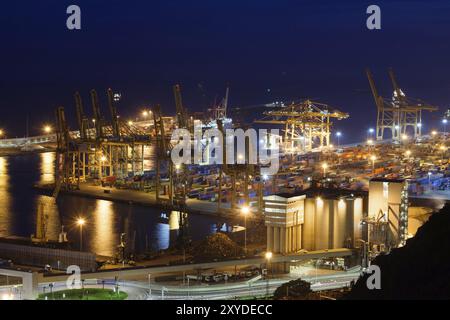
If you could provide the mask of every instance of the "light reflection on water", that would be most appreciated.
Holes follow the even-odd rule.
[[[11,219],[10,218],[11,210],[10,206],[11,204],[11,200],[9,190],[8,192],[9,180],[8,165],[9,165],[7,157],[0,157],[0,236],[8,235],[8,232],[10,228]]]
[[[150,250],[156,250],[165,249],[175,242],[178,231],[178,215],[170,212],[165,212],[165,218],[161,219],[161,210],[153,208],[135,206],[107,201],[83,198],[74,196],[61,195],[56,202],[52,197],[41,194],[31,187],[36,183],[51,183],[54,179],[54,168],[55,154],[51,152],[37,154],[30,154],[11,157],[0,157],[0,237],[11,236],[29,237],[36,232],[36,220],[37,214],[41,209],[47,216],[46,236],[52,240],[57,240],[63,224],[72,248],[79,249],[80,229],[76,224],[76,219],[83,216],[86,220],[86,224],[83,228],[83,249],[95,252],[100,255],[113,256],[120,241],[120,234],[126,233],[125,239],[128,251],[140,253]],[[189,223],[188,233],[193,240],[199,240],[217,230],[215,226],[219,221],[213,217],[190,215],[188,219]]]
[[[54,181],[54,169],[55,159],[56,157],[54,152],[46,152],[40,154],[40,160],[41,164],[40,169],[40,174],[41,178],[40,179],[40,183],[46,184],[49,183],[53,183]]]

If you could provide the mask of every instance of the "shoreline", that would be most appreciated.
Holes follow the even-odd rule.
[[[173,206],[168,204],[160,203],[156,201],[154,193],[146,193],[141,191],[122,189],[111,189],[98,186],[91,186],[86,184],[82,184],[79,190],[60,190],[60,195],[69,195],[87,198],[91,199],[104,200],[131,205],[163,209],[178,210]],[[223,204],[221,211],[217,211],[217,203],[194,199],[187,199],[186,206],[187,213],[227,219],[234,219],[240,217],[239,212],[233,212],[230,208],[226,208],[227,204]],[[54,187],[50,185],[35,184],[33,188],[48,195],[50,194]],[[263,218],[255,214],[252,220],[260,220]],[[110,193],[105,193],[104,189],[111,190]]]

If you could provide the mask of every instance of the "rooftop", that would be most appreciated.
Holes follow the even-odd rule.
[[[285,192],[276,194],[278,196],[285,198],[290,198],[303,195],[306,195],[307,198],[311,198],[320,197],[327,199],[353,198],[356,197],[365,197],[368,193],[365,191],[359,191],[343,189],[329,188],[309,188],[307,189],[290,193]]]

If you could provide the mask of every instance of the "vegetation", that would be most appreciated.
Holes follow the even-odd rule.
[[[274,295],[274,299],[279,300],[286,300],[290,299],[297,300],[312,300],[317,298],[315,293],[311,289],[310,283],[305,281],[301,279],[297,279],[283,284],[275,290]]]
[[[226,235],[222,233],[216,233],[209,236],[205,239],[197,244],[193,249],[193,255],[196,260],[212,260],[217,259],[232,258],[243,254],[243,249],[233,241]]]
[[[84,289],[76,289],[59,291],[51,293],[49,292],[39,295],[38,300],[45,300],[47,296],[47,300],[123,300],[128,297],[127,293],[120,291],[117,293],[112,290],[108,289],[92,288],[86,288]]]

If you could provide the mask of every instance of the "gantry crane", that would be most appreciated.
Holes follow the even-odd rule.
[[[331,119],[343,120],[349,117],[348,113],[340,111],[325,104],[316,102],[310,100],[306,100],[299,103],[293,103],[289,105],[280,107],[264,112],[264,118],[253,121],[259,124],[267,124],[282,125],[284,129],[283,147],[285,152],[309,151],[315,147],[326,147],[330,146],[330,140],[332,123]],[[318,145],[315,143],[318,139]]]
[[[376,136],[377,140],[384,140],[384,132],[386,129],[391,131],[391,136],[394,141],[399,141],[407,132],[408,127],[412,127],[414,140],[421,137],[422,119],[422,111],[435,111],[439,109],[418,99],[413,99],[406,96],[399,86],[392,68],[391,67],[388,71],[393,88],[393,94],[392,99],[384,99],[378,92],[372,74],[369,69],[366,69],[366,73],[377,108],[377,121]]]
[[[66,189],[79,188],[81,182],[90,179],[99,180],[106,176],[114,176],[119,177],[126,176],[130,173],[143,172],[144,168],[144,147],[151,144],[150,135],[120,119],[117,113],[116,104],[117,100],[112,90],[108,89],[107,93],[109,110],[111,114],[111,122],[106,121],[101,114],[98,96],[95,90],[90,91],[93,114],[92,122],[84,113],[81,96],[77,91],[74,96],[78,127],[78,131],[69,131],[63,107],[59,107],[56,112],[57,158],[57,165],[54,195],[56,198],[61,187]]]

